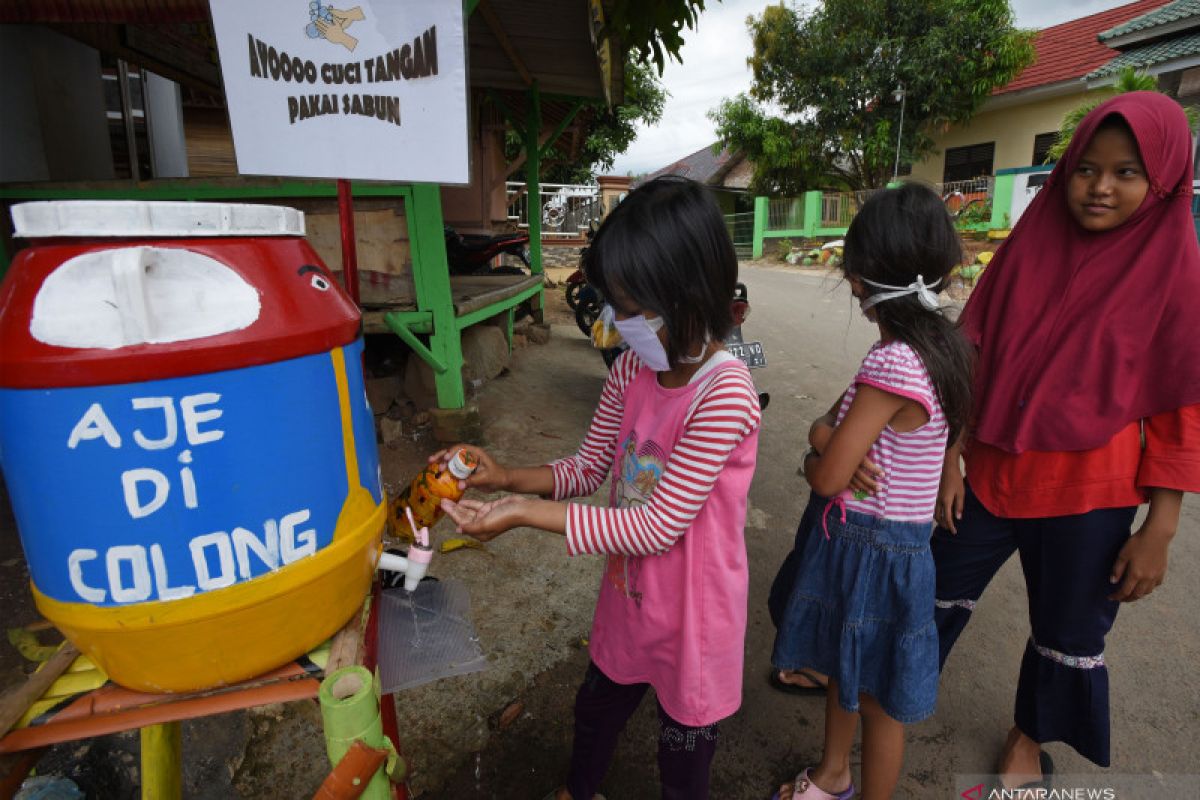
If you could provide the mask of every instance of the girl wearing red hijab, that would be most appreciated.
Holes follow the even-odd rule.
[[[1200,299],[1200,253],[1191,217],[1193,167],[1189,126],[1179,104],[1159,93],[1134,91],[1102,103],[1080,123],[1070,147],[990,265],[962,314],[961,325],[978,350],[973,427],[962,446],[951,448],[945,461],[932,547],[937,573],[937,619],[942,664],[993,574],[1018,550],[1027,584],[1031,630],[1016,691],[1015,718],[999,768],[1005,786],[1036,784],[1054,769],[1040,744],[1061,740],[1101,767],[1109,765],[1109,711],[1104,642],[1121,602],[1139,601],[1163,581],[1169,544],[1177,527],[1183,491],[1200,492],[1200,343],[1194,314]],[[1138,504],[1150,503],[1143,525],[1130,534]]]

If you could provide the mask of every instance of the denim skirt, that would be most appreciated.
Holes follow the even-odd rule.
[[[935,575],[930,546],[932,524],[892,521],[844,509],[813,493],[796,536],[797,552],[788,557],[795,572],[779,621],[771,662],[781,670],[815,669],[837,680],[839,704],[847,711],[859,711],[859,693],[874,697],[889,716],[905,724],[925,719],[934,712],[938,681],[938,636],[934,621]]]

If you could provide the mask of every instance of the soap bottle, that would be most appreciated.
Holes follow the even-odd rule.
[[[456,451],[448,463],[436,462],[430,463],[392,503],[389,515],[394,536],[406,543],[414,541],[414,532],[406,516],[406,509],[411,510],[413,518],[418,527],[431,527],[445,514],[440,505],[441,499],[445,498],[456,501],[462,497],[465,490],[459,487],[459,482],[468,478],[478,466],[478,461],[466,448]]]

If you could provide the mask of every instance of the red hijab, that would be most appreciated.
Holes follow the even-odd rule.
[[[960,325],[979,350],[974,403],[974,438],[1010,452],[1086,450],[1102,446],[1132,421],[1200,402],[1200,253],[1191,213],[1193,165],[1190,130],[1181,106],[1166,96],[1152,92],[1131,92],[1106,101],[1081,120],[1070,147],[992,261],[963,311]],[[1144,202],[1122,225],[1104,232],[1090,233],[1077,224],[1066,203],[1067,183],[1099,124],[1111,114],[1122,117],[1134,134],[1150,185]]]

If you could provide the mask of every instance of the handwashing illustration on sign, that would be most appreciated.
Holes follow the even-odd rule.
[[[309,38],[323,38],[332,43],[341,45],[352,53],[355,49],[359,41],[345,30],[354,22],[364,20],[365,15],[359,6],[345,10],[339,10],[316,0],[312,0],[309,7],[310,22],[304,30]]]

